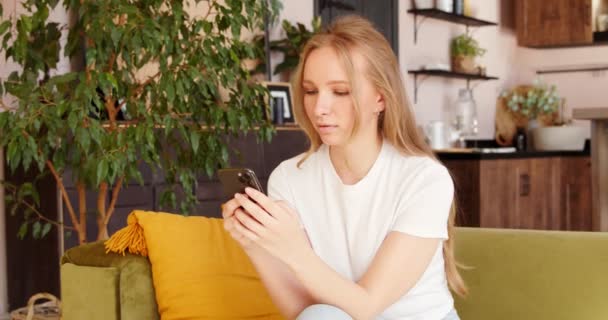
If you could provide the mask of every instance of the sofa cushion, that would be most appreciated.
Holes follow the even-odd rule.
[[[222,219],[195,216],[189,217],[175,214],[141,211],[135,211],[131,214],[136,217],[138,225],[142,227],[147,251],[151,263],[153,279],[159,311],[163,320],[183,319],[283,319],[270,299],[261,280],[246,254],[224,229]]]
[[[143,320],[155,320],[159,319],[158,309],[156,304],[150,264],[147,258],[136,255],[128,254],[122,255],[114,253],[105,253],[104,243],[101,241],[81,245],[67,250],[61,260],[62,299],[64,303],[64,308],[73,308],[64,315],[63,319],[67,320],[74,319],[91,319],[99,316],[103,319],[114,319],[110,317],[101,316],[108,310],[118,310],[120,316],[116,319]],[[89,299],[88,292],[98,292],[100,297],[105,287],[105,283],[97,283],[103,279],[96,279],[107,272],[117,272],[117,278],[109,282],[113,284],[116,280],[118,289],[114,290],[114,297],[105,297],[101,299]],[[91,290],[83,290],[83,283]],[[75,289],[75,294],[70,294],[71,289]],[[106,306],[101,309],[100,304]],[[93,281],[87,281],[90,277]]]
[[[469,289],[469,296],[464,299],[456,297],[456,307],[462,319],[536,319],[540,320],[569,319],[608,319],[608,305],[605,292],[608,287],[608,233],[523,230],[511,230],[472,228],[457,228],[455,249],[457,261],[471,268],[461,272]]]
[[[120,320],[120,307],[118,295],[119,289],[119,269],[112,267],[100,267],[80,266],[70,263],[64,263],[61,267],[61,295],[63,303],[62,314],[64,319],[112,320]],[[92,314],[88,311],[97,309],[97,313]],[[95,290],[83,290],[87,288],[95,288]]]

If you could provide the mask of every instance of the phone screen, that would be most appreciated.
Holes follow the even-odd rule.
[[[246,168],[227,168],[223,169],[218,169],[218,178],[222,184],[225,196],[229,198],[233,197],[235,193],[245,193],[245,188],[248,187],[254,188],[263,193],[263,189],[258,179],[253,170]]]

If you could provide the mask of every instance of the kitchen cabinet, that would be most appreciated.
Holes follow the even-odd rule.
[[[586,156],[554,156],[507,159],[464,159],[442,160],[452,174],[454,180],[459,210],[458,225],[497,228],[538,229],[549,230],[591,230],[591,210],[590,199],[591,191],[590,158]]]
[[[589,45],[593,44],[592,9],[592,0],[516,0],[515,5],[515,18],[518,44],[521,46],[534,47],[547,47]]]

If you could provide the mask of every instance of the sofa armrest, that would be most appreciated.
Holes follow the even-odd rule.
[[[63,320],[90,319],[121,320],[155,320],[159,319],[149,259],[143,257],[129,254],[123,255],[112,253],[106,254],[103,241],[99,241],[83,245],[67,250],[61,260],[61,278],[63,314]]]

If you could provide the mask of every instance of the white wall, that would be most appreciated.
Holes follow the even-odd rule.
[[[517,82],[517,73],[514,67],[517,47],[514,31],[503,27],[475,28],[474,34],[482,46],[488,49],[487,53],[480,59],[480,63],[487,67],[487,74],[501,78],[496,81],[472,82],[475,98],[477,102],[480,125],[479,138],[492,139],[494,135],[494,119],[496,98],[505,85],[511,85]],[[406,12],[411,6],[411,1],[399,1],[398,17],[399,25],[399,59],[406,82],[406,89],[413,104],[414,97],[413,77],[406,74],[408,69],[415,69],[426,63],[437,62],[449,63],[449,42],[451,38],[465,31],[464,26],[426,18],[418,33],[418,41],[414,45],[413,34],[414,17]],[[413,107],[419,124],[423,125],[431,120],[444,119],[445,112],[457,97],[458,89],[466,87],[466,81],[436,77],[428,77],[419,88],[417,103]],[[282,18],[305,23],[309,25],[313,15],[313,1],[285,0]],[[478,18],[494,21],[500,21],[500,1],[476,0],[471,2],[471,7]],[[273,56],[273,62],[279,60],[280,56]]]
[[[518,81],[517,70],[514,68],[517,48],[514,31],[508,26],[513,24],[507,21],[508,17],[501,17],[501,5],[500,1],[476,0],[469,1],[473,15],[480,19],[497,22],[500,26],[490,26],[471,29],[480,46],[487,49],[485,55],[478,59],[479,64],[485,66],[488,75],[498,77],[498,80],[470,82],[474,92],[474,96],[477,104],[479,123],[479,139],[494,139],[494,120],[496,99],[502,89],[513,84]],[[399,1],[399,57],[402,73],[407,74],[407,69],[417,69],[428,63],[439,62],[449,64],[449,43],[451,38],[465,32],[465,26],[428,18],[421,24],[418,33],[418,41],[414,45],[414,15],[406,13],[411,7],[410,1]],[[457,97],[458,89],[466,87],[466,80],[435,77],[429,77],[419,86],[417,102],[413,106],[419,125],[423,125],[432,120],[447,120],[447,113]],[[411,101],[414,102],[414,81],[413,76],[407,76],[407,90]]]
[[[480,127],[478,139],[493,139],[496,100],[501,91],[520,84],[530,83],[536,75],[535,71],[542,68],[569,65],[585,65],[595,63],[608,64],[608,46],[553,49],[534,49],[518,47],[515,31],[515,20],[512,0],[468,0],[472,15],[480,19],[497,22],[498,26],[472,28],[474,36],[488,52],[477,61],[486,68],[487,74],[500,79],[491,81],[476,81],[472,83],[477,104]],[[449,40],[465,31],[465,26],[427,18],[421,25],[418,32],[418,41],[414,45],[414,17],[406,11],[411,8],[411,0],[398,1],[399,41],[399,58],[402,73],[406,76],[406,89],[413,104],[414,97],[414,85],[413,76],[407,75],[407,69],[416,69],[425,63],[440,62],[449,64]],[[555,84],[560,95],[566,98],[566,116],[571,115],[571,108],[608,106],[608,71],[591,73],[569,73],[544,75],[542,79],[551,84]],[[459,89],[466,87],[466,81],[457,79],[449,79],[438,77],[428,77],[419,87],[417,103],[412,105],[418,122],[422,126],[432,120],[439,119],[446,120],[446,114],[456,97]],[[282,18],[309,24],[313,14],[313,0],[284,0],[284,8]],[[273,63],[281,58],[273,55]],[[577,124],[588,125],[588,121]]]

